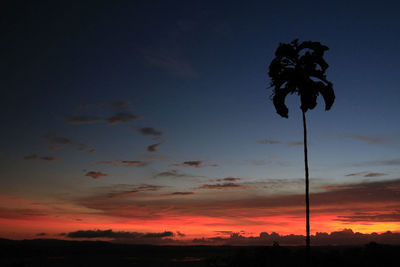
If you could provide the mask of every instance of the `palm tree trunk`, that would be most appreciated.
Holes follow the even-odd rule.
[[[309,177],[307,147],[307,136],[306,119],[305,112],[306,111],[302,110],[303,123],[304,135],[304,150],[305,170],[305,190],[306,210],[306,254],[307,260],[309,259],[310,251],[310,232],[309,203]]]

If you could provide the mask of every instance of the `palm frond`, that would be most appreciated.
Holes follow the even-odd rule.
[[[320,93],[325,101],[325,109],[329,110],[333,104],[335,97],[332,83],[326,79],[325,71],[329,66],[322,56],[329,48],[318,42],[307,41],[299,44],[297,38],[288,44],[280,44],[275,53],[275,57],[271,62],[268,73],[271,78],[271,87],[273,87],[273,102],[276,109],[277,113],[283,117],[288,117],[288,109],[285,103],[285,99],[288,94],[296,93],[300,96],[301,102],[300,108],[304,111],[315,108],[317,104],[317,98]]]

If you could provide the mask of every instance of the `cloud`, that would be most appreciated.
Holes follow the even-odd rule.
[[[143,198],[130,198],[131,194],[137,194],[137,190],[146,190],[150,193],[160,190],[158,187],[140,188],[128,185],[122,188],[111,188],[100,194],[96,194],[77,201],[84,207],[96,210],[102,215],[118,218],[128,218],[134,220],[146,220],[157,221],[173,216],[185,218],[192,217],[207,217],[212,218],[217,222],[223,219],[226,226],[227,220],[233,225],[249,225],[260,224],[268,226],[279,219],[285,220],[289,218],[302,218],[304,214],[304,194],[302,190],[289,193],[283,190],[277,194],[272,186],[272,194],[268,193],[259,194],[265,185],[252,184],[217,183],[215,184],[205,184],[196,189],[208,191],[197,194],[196,198],[167,198],[161,194],[148,194],[144,205]],[[329,216],[333,219],[339,216],[350,216],[357,215],[357,212],[375,212],[379,214],[387,214],[394,213],[399,209],[400,179],[375,182],[368,182],[349,184],[332,184],[310,194],[312,201],[313,214],[316,218]],[[246,186],[246,190],[235,190]],[[223,198],[215,198],[223,194]]]
[[[231,182],[236,182],[242,179],[243,178],[233,177],[228,177],[224,178],[219,178],[214,181],[222,182],[226,181]]]
[[[114,164],[114,161],[98,161],[94,164],[99,165],[109,165]]]
[[[71,138],[69,138],[62,136],[57,133],[49,133],[47,134],[42,136],[43,139],[51,145],[49,150],[52,151],[68,146],[73,148],[79,151],[84,152],[82,151],[87,151],[91,154],[95,152],[95,149],[90,147],[86,144],[81,143],[73,141]]]
[[[71,139],[70,139],[66,137],[60,136],[56,133],[49,133],[43,136],[43,138],[47,141],[52,144],[58,144],[63,145],[70,144],[72,143]]]
[[[185,237],[186,235],[185,234],[180,232],[181,231],[177,231],[176,234],[180,237]]]
[[[400,159],[393,159],[391,160],[379,160],[369,161],[354,163],[351,165],[356,166],[396,166],[400,165]]]
[[[390,140],[387,138],[381,137],[377,137],[367,136],[355,134],[352,134],[348,135],[342,135],[342,137],[350,139],[357,140],[370,144],[381,144],[386,143]]]
[[[164,231],[166,232],[156,233],[147,233],[142,236],[145,238],[157,238],[170,237],[174,236],[174,233],[169,231]]]
[[[88,172],[84,175],[86,176],[94,178],[92,179],[97,179],[104,176],[108,176],[109,175],[101,172],[91,171],[89,172]]]
[[[82,104],[76,107],[75,110],[77,112],[84,110],[92,109],[94,108],[102,110],[110,111],[121,111],[125,110],[131,105],[129,101],[116,101],[112,102],[105,102],[93,104]]]
[[[99,161],[95,162],[95,165],[109,165],[118,166],[120,163],[122,166],[129,167],[142,167],[150,164],[152,162],[146,161],[142,161],[136,160],[132,161],[128,160],[115,160],[113,161]]]
[[[186,166],[188,166],[197,168],[202,167],[202,161],[186,161],[181,165]]]
[[[120,112],[108,118],[107,121],[110,125],[114,125],[123,122],[129,122],[134,120],[138,120],[141,118],[137,116],[128,112]]]
[[[386,175],[388,174],[382,173],[377,173],[369,172],[371,173],[365,172],[359,172],[355,173],[351,173],[344,176],[350,177],[355,176],[372,177],[377,177]]]
[[[66,236],[70,238],[100,238],[123,239],[127,239],[133,241],[137,240],[140,241],[145,241],[142,239],[161,239],[166,237],[170,237],[175,236],[173,232],[168,231],[157,233],[146,233],[134,232],[114,231],[110,229],[108,230],[80,230],[72,232],[69,232]]]
[[[224,183],[220,184],[205,184],[197,188],[200,189],[221,189],[238,188],[247,188],[247,186],[233,183]]]
[[[216,233],[226,235],[230,235],[234,232],[233,231],[229,231],[222,230],[218,231],[213,231]]]
[[[214,167],[218,167],[218,164],[209,164],[205,165],[204,166],[203,161],[197,160],[199,161],[186,161],[182,163],[178,164],[172,164],[168,166],[176,166],[191,167],[198,168],[210,166]]]
[[[291,146],[297,146],[304,145],[304,142],[302,141],[295,141],[291,142],[289,142],[288,141],[287,146],[293,147]],[[310,144],[309,142],[308,144]]]
[[[177,245],[225,245],[248,246],[260,246],[271,245],[276,242],[282,245],[304,245],[305,236],[292,234],[282,235],[275,232],[262,232],[257,236],[242,236],[243,231],[239,232],[224,230],[214,232],[218,234],[228,235],[228,237],[220,237],[222,236],[196,238],[191,240],[171,240],[170,238],[175,236],[182,237],[187,236],[179,231],[175,233],[171,231],[157,232],[150,232],[146,233],[140,232],[115,231],[111,229],[106,230],[80,230],[72,232],[59,234],[59,236],[65,236],[72,239],[110,239],[117,241],[139,244],[165,244],[165,242],[172,242]],[[381,233],[364,234],[359,232],[355,232],[351,229],[343,229],[338,231],[333,231],[330,233],[322,232],[318,232],[310,236],[312,244],[319,246],[327,246],[332,245],[339,246],[350,245],[354,246],[365,245],[374,242],[381,244],[385,244],[400,245],[400,233],[396,233],[388,231]]]
[[[51,162],[54,161],[58,161],[59,159],[55,157],[49,156],[43,156],[41,157],[36,154],[30,154],[32,155],[28,155],[24,157],[24,160],[29,161],[34,161],[38,160]]]
[[[161,143],[156,143],[148,146],[147,149],[148,152],[156,152],[158,147],[166,142],[159,142]]]
[[[377,177],[386,175],[388,174],[382,173],[368,173],[363,176],[365,177]]]
[[[268,139],[263,139],[265,140],[261,140],[257,141],[257,143],[262,144],[281,144],[281,142],[279,141]]]
[[[162,136],[163,134],[163,132],[161,131],[159,131],[151,127],[145,127],[137,129],[138,132],[145,136]]]
[[[161,172],[155,175],[154,177],[190,177],[192,176],[187,174],[181,173],[177,170],[170,170],[168,171]]]
[[[135,186],[129,185],[127,189],[122,189],[122,190],[118,188],[107,194],[108,199],[109,198],[115,198],[119,199],[128,197],[132,195],[133,194],[135,194],[143,192],[153,192],[158,191],[166,187],[164,186],[148,184],[141,184],[143,185]]]
[[[304,143],[301,141],[286,142],[286,143],[279,141],[271,139],[264,139],[262,140],[258,140],[257,143],[260,144],[272,145],[273,144],[285,144],[290,147],[295,146],[303,145]]]
[[[174,192],[169,195],[192,195],[195,193],[193,192]]]
[[[140,117],[129,112],[119,112],[110,117],[106,117],[86,116],[85,115],[73,116],[68,115],[64,118],[71,124],[83,124],[102,123],[107,123],[111,125],[115,125],[119,123],[126,122],[128,122],[141,119],[140,118]]]
[[[356,176],[360,176],[365,174],[365,172],[358,172],[356,173],[352,173],[344,175],[348,177]]]
[[[132,104],[128,101],[116,101],[112,102],[108,102],[98,103],[97,106],[98,107],[105,110],[118,111],[123,111],[130,107],[131,105]]]
[[[115,161],[120,163],[127,167],[141,167],[149,165],[152,162],[144,161],[132,161],[125,160],[121,161]]]
[[[46,236],[47,234],[43,232],[39,233],[37,233],[36,236]]]
[[[65,118],[70,124],[87,124],[98,123],[102,123],[106,122],[106,119],[98,117],[92,116],[87,116],[83,115],[75,116],[66,115]]]
[[[400,210],[392,212],[359,212],[352,215],[338,216],[337,221],[354,222],[400,222]]]

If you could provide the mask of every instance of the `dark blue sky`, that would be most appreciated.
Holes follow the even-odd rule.
[[[400,34],[399,3],[395,1],[274,1],[202,1],[195,4],[189,1],[39,1],[42,3],[5,1],[0,6],[1,39],[0,82],[2,93],[0,109],[2,128],[0,143],[1,173],[0,189],[3,194],[50,198],[70,190],[82,195],[89,195],[96,187],[123,184],[152,184],[167,186],[177,191],[191,190],[218,178],[239,177],[249,184],[272,180],[298,179],[303,177],[302,128],[298,97],[288,98],[289,119],[283,119],[275,113],[270,96],[268,66],[279,43],[296,39],[318,41],[329,47],[326,57],[329,67],[327,77],[334,85],[336,100],[331,110],[325,113],[320,98],[318,107],[308,113],[311,177],[322,184],[333,183],[341,184],[398,179],[400,160],[399,88]],[[148,126],[160,134],[139,132]],[[90,172],[108,175],[91,180]],[[162,180],[153,177],[164,172],[171,172]],[[147,150],[152,144],[157,144],[152,152]],[[182,162],[197,162],[190,166]]]

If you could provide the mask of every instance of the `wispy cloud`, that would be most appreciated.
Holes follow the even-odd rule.
[[[165,143],[164,141],[162,142],[156,143],[148,146],[147,149],[148,152],[156,152],[159,146]]]
[[[116,161],[122,164],[127,167],[141,167],[149,165],[152,162],[144,161],[139,161],[135,160],[133,161],[124,160],[120,161]]]
[[[72,142],[70,138],[65,137],[61,136],[56,133],[49,133],[43,136],[43,138],[47,141],[52,144],[58,144],[62,145],[71,144]]]
[[[197,161],[186,161],[182,163],[176,164],[172,164],[168,166],[173,166],[177,167],[181,166],[185,167],[189,167],[198,168],[210,166],[213,167],[218,167],[218,164],[204,164],[203,161],[199,160],[195,160]]]
[[[117,199],[126,198],[134,194],[140,193],[143,192],[151,192],[158,191],[166,187],[164,186],[149,184],[143,184],[137,186],[133,185],[129,185],[127,189],[121,189],[117,188],[112,190],[112,192],[108,193],[106,197],[111,198]]]
[[[247,188],[247,186],[239,184],[233,183],[220,183],[216,184],[205,184],[197,188],[200,189],[223,189],[240,188]]]
[[[353,215],[340,216],[336,219],[337,221],[354,222],[400,222],[400,211],[388,212],[378,212],[374,211],[372,212],[358,212]]]
[[[298,141],[284,142],[272,139],[265,139],[256,141],[258,144],[270,145],[281,144],[285,144],[290,147],[295,146],[303,145],[304,143],[302,141]]]
[[[119,239],[123,239],[133,241],[146,241],[143,239],[161,239],[166,237],[170,237],[174,236],[174,233],[169,231],[153,233],[152,232],[148,233],[134,232],[114,231],[110,229],[108,230],[80,230],[68,233],[65,237],[72,238],[104,238]]]
[[[95,152],[95,149],[86,144],[78,142],[75,141],[70,138],[61,135],[57,133],[48,133],[42,136],[42,138],[47,142],[51,145],[50,146],[49,150],[52,151],[60,149],[65,147],[69,147],[77,150],[82,152],[86,151],[90,153],[91,154]]]
[[[97,179],[101,177],[108,176],[108,174],[96,171],[90,171],[86,173],[85,176],[92,177],[90,178]]]
[[[155,177],[186,177],[189,175],[182,173],[181,173],[177,170],[171,170],[162,172],[156,174]]]
[[[76,112],[79,112],[83,110],[93,109],[97,109],[107,111],[118,112],[127,110],[130,106],[131,105],[129,101],[123,101],[118,101],[108,102],[104,102],[93,104],[84,104],[78,105],[75,109]]]
[[[387,175],[386,173],[382,173],[366,172],[359,172],[355,173],[351,173],[344,176],[350,177],[355,176],[372,177],[377,177]]]
[[[220,178],[216,179],[216,181],[221,182],[236,182],[240,180],[242,180],[242,178],[236,177],[228,177],[224,178]]]
[[[304,145],[304,142],[302,141],[294,141],[292,142],[288,142],[287,145],[291,147],[294,146],[299,146],[302,145],[300,146]]]
[[[361,141],[370,144],[382,144],[386,143],[391,139],[384,137],[369,136],[354,134],[350,134],[346,135],[342,135],[343,138],[351,139]]]
[[[126,218],[137,218],[137,216],[144,220],[152,220],[166,216],[203,216],[219,218],[229,217],[234,218],[236,225],[238,220],[256,218],[268,216],[294,216],[302,217],[304,210],[304,196],[303,192],[272,194],[257,194],[255,190],[259,190],[259,185],[228,183],[208,183],[195,189],[200,190],[208,190],[194,199],[186,198],[181,201],[175,198],[168,199],[156,194],[151,198],[147,198],[146,205],[142,207],[143,199],[137,198],[128,198],[132,193],[143,189],[133,186],[128,186],[121,188],[110,188],[104,193],[85,198],[77,201],[84,207],[97,210],[103,215]],[[326,185],[325,189],[310,195],[313,200],[313,216],[324,216],[329,214],[334,218],[338,216],[349,216],[356,215],[355,212],[369,212],[392,213],[399,208],[400,179],[375,182],[368,182],[349,184]],[[227,197],[216,199],[214,194],[222,194]],[[242,194],[237,190],[246,187],[246,192]],[[108,195],[119,196],[112,198],[107,199]],[[153,190],[151,187],[145,190]],[[178,190],[174,192],[186,192]],[[164,210],[168,206],[168,211]]]
[[[132,114],[128,112],[120,112],[108,118],[107,117],[107,121],[110,125],[114,125],[123,122],[129,122],[135,120],[139,120],[140,118],[139,116]]]
[[[163,134],[163,132],[155,129],[152,127],[142,127],[144,128],[140,128],[136,130],[141,134],[145,136],[162,136]]]
[[[360,162],[352,163],[353,166],[399,166],[400,164],[400,159],[393,159],[389,160],[377,160]]]
[[[142,167],[151,164],[151,161],[132,160],[117,160],[109,161],[111,160],[106,160],[104,161],[98,161],[93,164],[98,165],[110,165],[117,166],[121,165],[125,167]]]
[[[171,195],[176,196],[179,195],[183,196],[188,195],[192,195],[195,193],[193,192],[175,192],[168,194]]]
[[[245,178],[235,177],[227,177],[223,178],[219,178],[209,179],[210,182],[237,182],[244,179]]]
[[[33,161],[38,160],[51,162],[54,161],[58,161],[59,159],[55,157],[49,156],[39,156],[36,154],[30,154],[32,155],[28,155],[24,157],[24,160],[29,161]]]
[[[66,115],[65,118],[70,124],[84,124],[103,123],[107,123],[110,125],[115,125],[120,123],[124,123],[133,121],[141,119],[140,118],[140,117],[136,115],[129,112],[119,112],[109,117],[88,116],[84,115]]]
[[[365,177],[376,177],[388,175],[384,173],[368,173],[363,176]]]
[[[103,123],[107,121],[106,119],[98,117],[92,116],[81,115],[77,116],[66,115],[65,118],[70,124],[86,124],[99,123]]]
[[[268,139],[264,139],[262,140],[258,140],[257,143],[262,144],[281,144],[282,142],[274,140]]]

